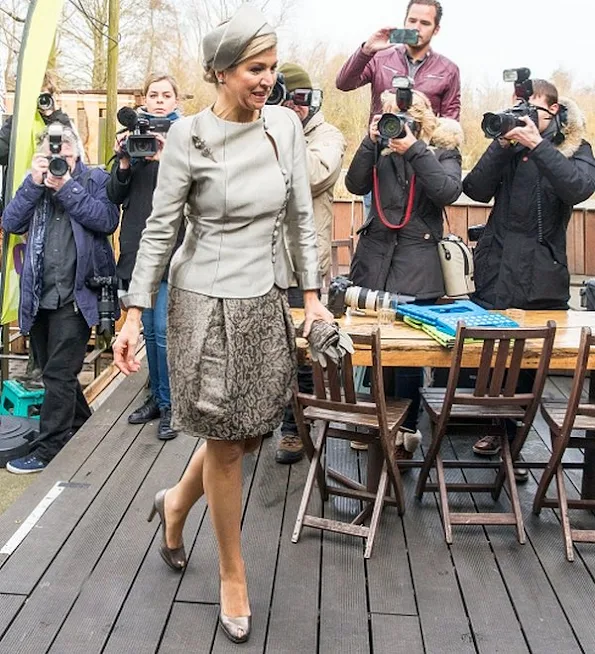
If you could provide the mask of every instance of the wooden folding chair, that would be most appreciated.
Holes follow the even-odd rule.
[[[595,542],[595,530],[575,529],[570,527],[568,508],[595,510],[595,499],[567,500],[564,479],[564,465],[562,461],[566,448],[595,448],[595,439],[571,435],[574,430],[595,430],[595,404],[581,404],[581,395],[586,374],[591,347],[595,344],[595,338],[588,327],[583,327],[572,388],[568,402],[542,402],[541,411],[550,429],[552,453],[541,478],[533,503],[533,512],[538,516],[542,507],[559,508],[567,560],[574,561],[573,542]],[[557,499],[548,498],[546,494],[554,474],[556,478]],[[584,462],[570,466],[574,468],[584,466]]]
[[[518,541],[525,543],[524,527],[514,474],[513,462],[519,454],[536,413],[544,386],[555,335],[555,323],[549,320],[547,327],[503,329],[495,328],[467,328],[461,321],[458,326],[452,364],[446,389],[430,388],[421,390],[422,402],[432,422],[432,441],[421,468],[416,491],[417,498],[421,499],[425,490],[439,490],[446,543],[452,543],[452,524],[507,524],[516,525]],[[450,418],[456,419],[465,418],[489,419],[495,432],[500,436],[502,451],[502,462],[454,461],[442,461],[440,449]],[[448,502],[448,491],[463,492],[490,492],[497,501],[505,479],[509,485],[512,513],[451,513]],[[456,388],[462,363],[466,338],[483,342],[474,390]],[[517,393],[516,389],[528,339],[541,341],[536,378],[530,393]],[[494,482],[487,484],[465,483],[445,483],[444,466],[456,468],[499,468]],[[504,423],[507,418],[520,422],[514,442],[509,444]],[[427,483],[432,466],[436,466],[437,484]]]
[[[371,336],[351,335],[354,345],[370,347],[372,357],[372,395],[362,402],[355,394],[351,354],[346,354],[339,367],[329,361],[326,370],[314,361],[313,368],[315,395],[294,393],[294,412],[299,434],[303,441],[310,461],[310,465],[292,538],[293,543],[298,541],[303,525],[366,538],[365,559],[370,557],[382,509],[384,504],[396,505],[401,516],[405,510],[404,498],[400,474],[395,458],[395,443],[398,430],[403,422],[410,404],[410,400],[386,400],[383,385],[380,332],[376,328]],[[328,437],[368,442],[368,478],[365,486],[339,472],[325,468],[324,459],[325,448]],[[316,480],[323,502],[332,494],[364,501],[366,507],[349,523],[317,517],[306,513]],[[312,440],[307,422],[321,421],[315,444]],[[327,484],[327,475],[340,483],[341,487]],[[394,498],[388,495],[389,485],[394,492]],[[364,521],[371,516],[370,525],[365,527]],[[356,432],[357,426],[366,428]]]

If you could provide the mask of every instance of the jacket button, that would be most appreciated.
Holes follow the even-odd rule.
[[[272,258],[272,262],[275,263],[276,259],[274,255]]]
[[[272,248],[272,254],[275,255],[276,253],[276,248],[274,245]]]
[[[429,240],[431,237],[431,235],[427,233],[422,237],[426,240]]]
[[[273,233],[273,237],[277,237],[278,233],[279,233],[278,229],[275,229]]]

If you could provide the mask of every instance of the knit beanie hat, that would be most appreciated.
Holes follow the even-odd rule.
[[[286,63],[279,67],[278,71],[284,75],[285,83],[287,89],[290,93],[296,89],[311,89],[313,88],[311,80],[305,69],[294,63]]]

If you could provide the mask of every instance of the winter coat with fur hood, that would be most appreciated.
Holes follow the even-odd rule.
[[[375,197],[366,221],[359,231],[359,242],[351,265],[350,278],[355,284],[373,289],[412,295],[418,300],[434,300],[444,295],[444,285],[438,253],[437,243],[443,234],[443,208],[456,200],[461,192],[461,156],[458,148],[462,142],[462,129],[454,119],[441,118],[428,146],[420,139],[401,156],[394,153],[377,157],[377,147],[368,136],[364,139],[353,160],[346,176],[346,186],[353,194],[364,195],[373,189],[373,168],[377,160],[380,200],[386,218],[393,224],[400,224],[404,217],[408,200],[411,180],[415,174],[415,192],[410,222],[405,227],[395,230],[386,227],[380,220]]]
[[[565,139],[560,145],[553,145],[555,130],[549,127],[543,134],[544,140],[531,151],[523,147],[503,148],[497,141],[493,142],[464,181],[463,187],[466,194],[476,201],[488,202],[494,197],[494,204],[485,231],[474,250],[476,292],[473,299],[487,308],[567,309],[570,279],[566,251],[566,230],[571,217],[573,205],[585,200],[595,192],[595,161],[591,147],[584,139],[585,127],[584,117],[573,100],[560,99],[568,109],[568,123],[564,129]]]

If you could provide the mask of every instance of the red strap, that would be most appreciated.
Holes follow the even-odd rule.
[[[380,192],[377,168],[377,166],[374,166],[373,171],[373,189],[374,199],[380,220],[388,228],[394,230],[400,229],[406,226],[410,220],[412,212],[415,195],[415,191],[416,179],[415,174],[411,176],[408,201],[404,217],[401,223],[397,225],[390,223],[383,211],[380,200]]]

